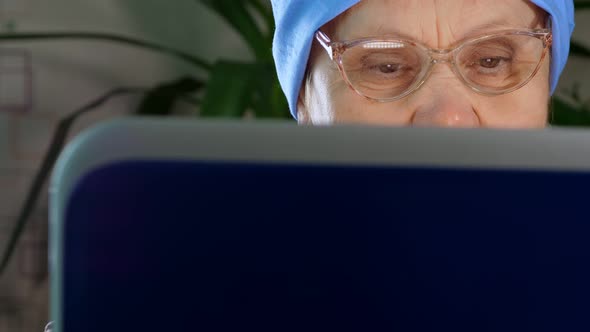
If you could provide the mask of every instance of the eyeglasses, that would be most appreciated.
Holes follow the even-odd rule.
[[[336,62],[343,77],[349,86],[359,94],[369,99],[384,102],[398,100],[419,89],[427,79],[434,65],[440,63],[448,63],[459,79],[467,86],[477,92],[486,95],[497,95],[509,93],[526,85],[537,73],[552,43],[552,35],[549,29],[508,30],[464,40],[455,47],[448,49],[432,49],[415,41],[400,39],[380,39],[370,38],[341,42],[332,42],[328,36],[320,31],[316,31],[316,38],[328,53],[331,59]]]

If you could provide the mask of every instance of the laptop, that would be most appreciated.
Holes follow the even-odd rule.
[[[590,331],[590,225],[587,206],[590,183],[590,131],[553,129],[536,131],[466,130],[361,127],[353,126],[307,127],[281,122],[239,122],[129,118],[101,124],[81,134],[62,153],[51,180],[50,225],[51,313],[55,332],[190,331]]]

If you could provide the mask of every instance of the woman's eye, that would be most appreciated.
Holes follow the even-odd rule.
[[[396,72],[400,70],[401,69],[401,65],[397,64],[389,63],[387,64],[382,64],[375,67],[380,71],[378,72],[380,72],[384,74],[391,74]]]
[[[506,73],[510,71],[512,67],[512,63],[513,59],[511,57],[501,56],[476,56],[468,62],[467,67],[471,69],[480,74],[489,75],[496,75],[502,73]]]
[[[358,64],[366,74],[386,76],[390,77],[398,74],[402,72],[406,69],[407,65],[404,54],[399,52],[391,53],[392,52],[386,53],[375,53],[367,54],[361,58]]]
[[[498,67],[505,59],[498,57],[494,57],[490,58],[483,58],[479,60],[479,65],[484,68],[488,69],[492,69]]]

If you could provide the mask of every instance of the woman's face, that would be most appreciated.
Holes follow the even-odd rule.
[[[511,128],[541,128],[547,125],[549,92],[549,57],[545,57],[539,71],[531,81],[520,89],[506,94],[494,96],[479,94],[465,85],[454,73],[450,65],[445,63],[435,65],[423,86],[404,98],[389,102],[380,102],[363,97],[351,89],[342,77],[336,64],[316,42],[310,60],[309,74],[303,86],[298,107],[298,118],[300,123],[318,124],[351,123],[403,126],[480,127]],[[417,41],[431,48],[444,49],[454,46],[457,42],[466,38],[506,29],[542,28],[545,22],[545,14],[526,0],[364,0],[322,29],[334,41],[347,41],[366,37],[385,36],[396,36]]]

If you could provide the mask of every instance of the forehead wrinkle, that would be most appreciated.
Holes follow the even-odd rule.
[[[547,15],[544,11],[529,1],[522,0],[517,2],[526,6],[531,10],[528,12],[519,12],[518,14],[509,6],[498,4],[497,8],[503,9],[493,16],[488,20],[481,23],[479,19],[474,22],[467,20],[465,26],[471,27],[460,35],[463,38],[496,30],[504,29],[525,28],[536,28],[545,26]],[[485,4],[489,4],[488,0],[463,0],[468,2],[471,6],[463,6],[460,10],[460,17],[470,18],[477,17],[481,17],[481,8],[485,8]],[[493,0],[499,2],[503,0]],[[529,21],[528,16],[532,16]]]
[[[436,0],[431,0],[434,2],[433,5],[435,9],[434,11],[434,15],[436,34],[436,47],[440,49],[445,47],[449,47],[453,42],[456,38],[456,34],[453,28],[453,25],[443,21],[440,18],[444,16],[438,14],[445,9],[440,7],[446,5]],[[450,20],[454,20],[451,17]],[[447,36],[447,38],[444,37]]]
[[[465,38],[499,30],[511,28],[533,28],[539,25],[544,25],[543,15],[538,12],[545,13],[527,0],[494,0],[496,10],[490,10],[490,0],[453,0],[453,4],[449,5],[449,0],[362,0],[337,18],[337,26],[344,25],[344,29],[336,29],[333,40],[341,41],[371,37],[395,37],[419,41],[431,47],[438,48],[448,47],[456,42]],[[515,14],[513,6],[506,6],[511,1],[520,1],[531,8],[532,17],[528,14],[521,15]],[[400,19],[401,23],[395,21],[395,15],[403,12],[407,12],[406,18]]]

